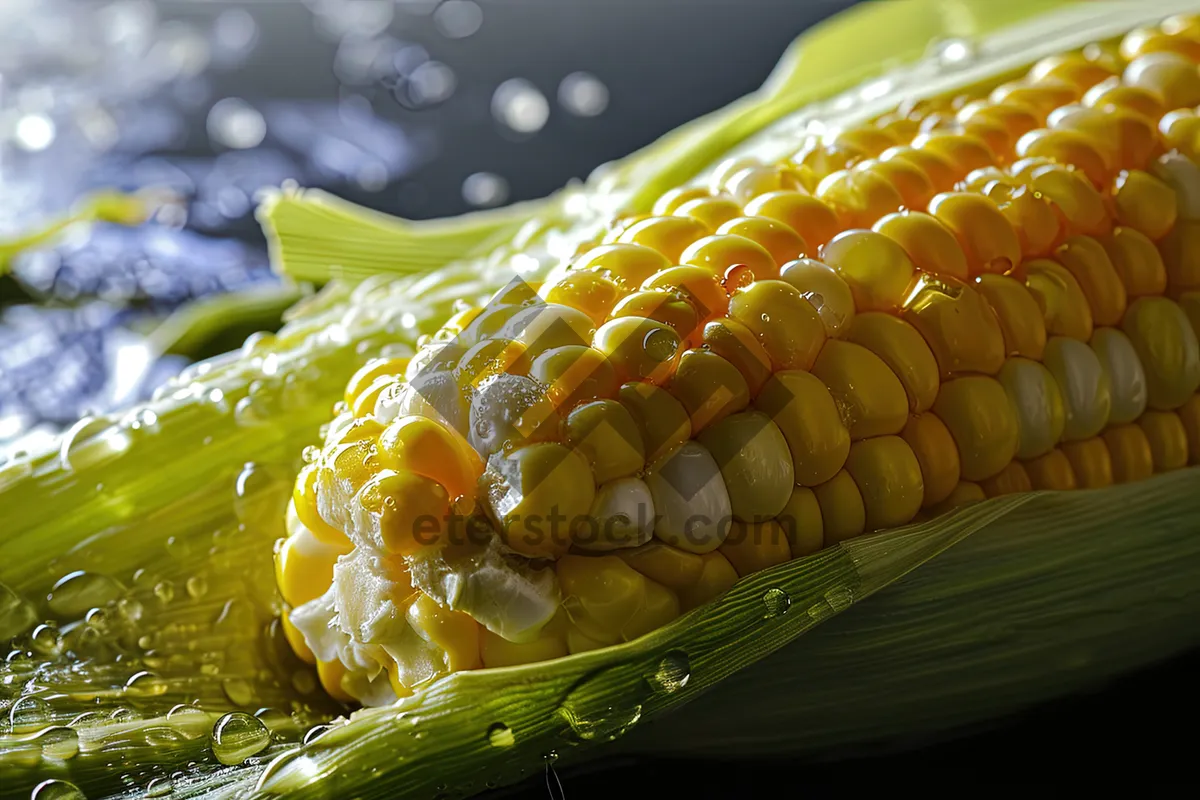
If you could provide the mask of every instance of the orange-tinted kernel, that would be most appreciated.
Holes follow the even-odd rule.
[[[989,198],[970,193],[955,192],[938,195],[930,204],[930,213],[953,232],[962,247],[970,274],[992,273],[1003,274],[1018,265],[1021,259],[1020,242],[1012,225]]]
[[[778,266],[805,255],[809,248],[807,242],[789,226],[782,222],[765,217],[754,217],[741,216],[728,220],[716,230],[719,235],[730,234],[744,237],[757,243],[767,251]]]
[[[820,248],[842,229],[835,213],[820,199],[795,191],[781,191],[758,196],[746,205],[744,213],[748,216],[760,216],[780,221],[792,229],[803,238],[810,248]]]
[[[952,232],[934,216],[916,211],[903,211],[887,215],[875,223],[873,229],[899,244],[906,252],[916,268],[934,275],[966,281],[968,277],[967,261],[962,248]]]

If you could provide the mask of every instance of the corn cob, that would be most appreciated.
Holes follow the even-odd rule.
[[[537,284],[516,280],[479,307],[463,307],[409,359],[376,358],[353,377],[321,446],[307,450],[276,557],[289,639],[334,698],[371,705],[410,694],[448,672],[542,661],[634,639],[721,595],[740,578],[870,532],[892,529],[986,498],[1031,491],[1105,487],[1200,463],[1200,165],[1200,20],[1177,16],[1115,41],[1045,58],[1014,79],[902,105],[857,127],[797,137],[784,159],[726,159],[700,181],[663,193],[648,214],[622,216]]]

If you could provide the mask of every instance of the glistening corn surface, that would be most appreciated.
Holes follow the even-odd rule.
[[[1017,80],[902,106],[861,126],[802,138],[784,161],[729,159],[698,184],[663,194],[648,214],[619,218],[536,285],[516,280],[479,307],[465,305],[410,356],[376,358],[353,377],[321,447],[307,450],[276,561],[289,639],[334,698],[371,704],[388,703],[449,672],[540,661],[631,640],[726,592],[739,578],[869,532],[890,529],[989,497],[1047,489],[1100,488],[1183,467],[1200,459],[1200,257],[1200,138],[1200,22],[1177,16],[1114,41],[1042,60]]]

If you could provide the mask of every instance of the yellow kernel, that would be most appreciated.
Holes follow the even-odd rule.
[[[742,324],[752,332],[769,356],[775,369],[810,369],[826,338],[824,326],[816,310],[798,291],[783,280],[760,280],[737,292],[730,299],[729,316]]]
[[[651,580],[677,592],[681,592],[696,584],[705,569],[705,560],[703,556],[680,549],[656,540],[637,547],[618,550],[614,554],[634,569]]]
[[[308,464],[300,472],[297,478],[293,494],[295,513],[301,524],[311,532],[320,541],[328,545],[336,547],[344,546],[348,539],[342,531],[332,526],[323,519],[318,510],[318,504],[316,482],[319,468],[317,464]]]
[[[1145,371],[1149,407],[1158,410],[1172,410],[1184,404],[1200,386],[1200,347],[1197,336],[1185,314],[1175,302],[1163,297],[1141,297],[1130,304],[1121,327],[1130,340]]]
[[[769,253],[776,264],[781,265],[804,255],[809,249],[809,245],[799,234],[786,224],[768,217],[738,216],[727,221],[717,228],[717,235],[735,235],[754,241]]]
[[[533,362],[528,375],[544,385],[548,396],[555,408],[564,412],[582,403],[597,399],[602,399],[614,397],[619,386],[614,368],[605,356],[596,349],[582,345],[569,345],[545,351]]]
[[[772,373],[772,366],[768,355],[749,328],[733,319],[723,318],[707,323],[703,331],[703,344],[711,351],[726,360],[738,369],[747,383],[751,397],[756,396]]]
[[[462,497],[474,497],[476,483],[483,470],[482,460],[461,435],[430,418],[419,416],[402,416],[388,425],[379,438],[381,461],[388,469],[411,472],[426,477],[442,485],[452,499]]]
[[[380,378],[402,376],[407,368],[410,358],[376,358],[370,360],[353,375],[347,385],[344,394],[344,400],[348,406],[354,407],[358,397]]]
[[[1118,108],[1133,111],[1155,120],[1163,116],[1166,110],[1161,97],[1154,92],[1124,83],[1119,76],[1112,76],[1091,87],[1083,96],[1082,102],[1089,107],[1102,108]]]
[[[913,139],[912,147],[918,150],[930,150],[944,157],[954,168],[956,180],[960,180],[973,170],[996,163],[996,156],[981,138],[968,134],[936,131],[922,134]]]
[[[706,350],[694,349],[683,353],[676,370],[667,388],[687,411],[693,436],[697,435],[705,428],[746,407],[750,398],[748,385],[738,370],[722,357]]]
[[[1030,291],[1020,282],[1008,276],[994,275],[983,275],[976,279],[975,287],[994,312],[1001,328],[1007,356],[1017,355],[1036,360],[1041,358],[1046,339],[1045,322],[1040,308]]]
[[[646,219],[635,223],[621,233],[618,242],[643,245],[659,252],[671,263],[679,263],[680,256],[692,243],[708,235],[710,230],[704,223],[689,217],[665,216]]]
[[[960,178],[956,166],[943,156],[933,150],[916,148],[909,146],[897,146],[886,151],[879,157],[882,162],[897,160],[904,161],[917,167],[925,174],[935,192],[949,191]]]
[[[857,311],[892,311],[900,307],[911,290],[916,274],[916,268],[903,248],[893,240],[881,234],[866,230],[849,230],[837,235],[822,249],[821,260],[833,268],[850,287]]]
[[[776,517],[776,521],[781,525],[789,541],[792,558],[800,558],[819,551],[824,545],[823,523],[820,506],[812,489],[807,487],[795,487],[783,511]]]
[[[718,195],[698,198],[685,202],[674,211],[673,215],[690,217],[703,223],[710,231],[714,231],[724,223],[741,215],[743,208],[728,195]]]
[[[779,523],[773,520],[750,523],[734,520],[729,533],[719,549],[740,576],[750,575],[788,561],[792,557],[790,544],[784,529]]]
[[[1093,142],[1093,137],[1075,130],[1061,129],[1053,130],[1039,129],[1023,135],[1016,145],[1016,153],[1023,158],[1047,158],[1062,164],[1068,164],[1081,171],[1097,189],[1107,187],[1112,166],[1103,153]]]
[[[678,187],[668,191],[659,197],[652,209],[652,213],[656,216],[668,216],[672,214],[683,204],[695,199],[709,197],[710,195],[707,189],[703,187]]]
[[[368,527],[372,532],[374,545],[389,553],[404,556],[410,555],[425,547],[437,545],[443,538],[449,526],[451,497],[441,484],[422,475],[410,472],[382,472],[366,483],[355,497],[363,513],[373,521]]]
[[[1004,84],[996,88],[989,96],[989,100],[994,103],[1005,103],[1022,105],[1037,113],[1043,119],[1054,109],[1075,101],[1079,96],[1079,88],[1064,80],[1047,76],[1033,82],[1016,81]]]
[[[1178,409],[1177,414],[1184,426],[1186,439],[1185,439],[1188,456],[1188,464],[1200,463],[1200,395],[1193,395],[1183,406]]]
[[[966,506],[981,502],[988,499],[980,485],[969,481],[960,481],[944,502],[929,509],[932,515],[936,516],[957,508]]]
[[[812,374],[823,382],[839,408],[852,440],[899,433],[906,423],[908,414],[907,396],[900,381],[882,359],[866,348],[850,342],[833,339],[826,342],[812,369]]]
[[[622,293],[615,282],[592,270],[574,270],[567,273],[555,283],[545,285],[541,291],[546,302],[570,307],[581,311],[588,315],[597,326],[603,323]]]
[[[756,280],[770,279],[778,276],[778,267],[768,251],[757,243],[742,236],[732,235],[713,235],[696,240],[681,254],[679,260],[681,264],[706,268],[718,276],[723,276],[733,265],[744,264],[753,271]]]
[[[459,360],[454,370],[455,380],[460,386],[478,388],[488,378],[501,374],[523,375],[527,373],[531,364],[525,345],[517,341],[502,337],[486,338],[470,347]]]
[[[1161,241],[1159,246],[1166,271],[1167,284],[1170,289],[1177,292],[1200,290],[1200,221],[1180,220],[1174,227]]]
[[[671,262],[662,254],[651,248],[642,245],[626,243],[615,243],[592,248],[574,262],[573,268],[579,270],[594,270],[610,277],[628,291],[640,286],[646,279],[657,272],[670,266]]]
[[[1094,325],[1107,326],[1118,324],[1124,315],[1127,299],[1125,289],[1105,250],[1096,240],[1089,237],[1078,236],[1067,239],[1056,251],[1053,257],[1074,276],[1090,307]]]
[[[615,370],[618,382],[643,381],[659,384],[667,381],[674,370],[682,350],[679,336],[670,326],[656,320],[634,317],[618,317],[607,322],[598,329],[593,340],[593,346],[608,359]]]
[[[1152,241],[1142,232],[1132,227],[1116,227],[1112,234],[1101,242],[1126,292],[1127,298],[1132,299],[1142,296],[1163,294],[1166,290],[1167,280],[1166,270],[1162,257]]]
[[[1141,169],[1155,154],[1159,147],[1155,128],[1151,120],[1136,112],[1114,108],[1099,109],[1080,105],[1072,105],[1060,108],[1050,115],[1048,122],[1051,128],[1076,132],[1085,136],[1089,144],[1098,150],[1110,167],[1120,170]]]
[[[823,526],[823,542],[826,547],[832,546],[863,533],[866,525],[866,510],[861,493],[852,476],[843,468],[832,479],[813,488],[820,510]]]
[[[996,203],[997,207],[1013,227],[1018,237],[1023,257],[1029,259],[1048,255],[1061,238],[1062,224],[1051,202],[1026,186],[1012,184],[1007,181],[993,181],[984,187],[984,194]]]
[[[1099,436],[1080,441],[1067,442],[1062,445],[1062,451],[1069,461],[1078,488],[1083,489],[1104,488],[1114,483],[1111,457],[1106,445]]]
[[[1150,442],[1142,428],[1133,424],[1124,424],[1111,427],[1104,432],[1102,437],[1109,452],[1113,471],[1113,479],[1115,483],[1128,483],[1147,478],[1154,474],[1154,465]]]
[[[747,204],[744,212],[747,216],[764,217],[782,222],[793,230],[814,250],[823,246],[842,229],[836,214],[819,199],[797,191],[779,191],[758,196]]]
[[[799,485],[814,486],[830,479],[843,466],[850,447],[850,436],[828,387],[811,372],[785,370],[776,373],[769,378],[754,401],[754,406],[771,418],[783,434],[791,453],[795,481]]]
[[[918,460],[903,438],[892,435],[871,438],[856,442],[851,447],[845,467],[857,485],[864,505],[866,530],[876,530],[901,526],[908,523],[920,509],[924,495],[923,478]]]
[[[1035,64],[1028,73],[1028,78],[1035,83],[1049,78],[1060,80],[1074,85],[1080,90],[1084,90],[1112,76],[1112,70],[1104,64],[1088,58],[1079,52],[1046,57]]]
[[[901,435],[912,451],[918,463],[922,478],[923,492],[922,507],[927,508],[937,505],[948,498],[959,481],[961,468],[957,447],[949,431],[937,416],[931,413],[922,413],[910,417]]]
[[[686,589],[679,591],[679,602],[681,611],[687,611],[707,603],[722,595],[737,582],[739,576],[726,557],[720,551],[713,551],[700,556],[703,560],[703,568],[697,581]]]
[[[634,291],[617,303],[610,315],[611,320],[622,318],[650,320],[669,326],[681,341],[689,341],[698,331],[701,323],[696,307],[684,296],[675,292],[655,289]]]
[[[1194,63],[1200,60],[1200,42],[1185,36],[1176,36],[1165,33],[1160,27],[1141,27],[1131,31],[1122,39],[1119,52],[1123,58],[1129,61],[1150,53],[1164,52],[1175,53]]]
[[[906,302],[903,316],[922,336],[935,356],[943,380],[964,373],[995,374],[1003,364],[1006,353],[1004,336],[997,316],[981,294],[971,286],[951,279],[943,280],[929,276],[922,276],[911,296]]]
[[[933,215],[914,211],[902,211],[883,217],[874,224],[873,230],[893,240],[903,248],[916,268],[937,276],[954,278],[965,281],[968,277],[967,261],[962,248],[952,231]]]
[[[316,665],[319,682],[329,697],[338,702],[346,704],[354,703],[355,699],[347,693],[343,686],[343,680],[347,671],[340,661],[326,662],[318,660]]]
[[[719,276],[707,268],[699,266],[675,266],[662,271],[647,280],[641,287],[644,291],[656,290],[674,293],[683,296],[696,311],[696,317],[700,325],[712,320],[724,317],[728,311],[729,299]],[[691,335],[690,329],[686,334],[681,333],[685,338]]]
[[[904,386],[911,412],[920,413],[932,406],[939,388],[939,369],[935,356],[921,334],[909,323],[892,315],[879,312],[870,312],[856,316],[843,338],[866,348],[883,360]]]
[[[1061,449],[1053,449],[1044,455],[1025,462],[1024,466],[1034,489],[1039,490],[1061,491],[1077,489],[1077,484],[1074,472],[1069,460]]]
[[[838,337],[854,318],[855,312],[853,295],[848,285],[830,266],[814,259],[804,258],[784,264],[781,273],[781,278],[795,288],[816,310],[829,337]]]
[[[300,660],[309,665],[315,665],[317,661],[302,634],[289,619],[291,608],[285,606],[280,617],[281,625],[285,638],[292,650]]]
[[[1032,491],[1032,483],[1028,474],[1020,462],[1012,461],[997,474],[981,482],[980,487],[988,498]]]
[[[1129,63],[1122,76],[1123,82],[1128,85],[1148,90],[1161,98],[1166,110],[1200,105],[1200,72],[1195,64],[1182,56],[1174,53],[1159,52],[1140,56]]]
[[[1139,419],[1138,424],[1148,440],[1152,456],[1154,472],[1159,473],[1181,468],[1187,465],[1189,454],[1187,430],[1180,416],[1174,412],[1148,411]]]
[[[903,205],[904,201],[898,190],[884,177],[869,171],[840,170],[825,177],[817,187],[815,195],[835,211],[844,228],[868,228],[881,216],[895,211]]]
[[[993,378],[981,376],[966,376],[943,383],[933,410],[946,426],[955,441],[959,454],[962,477],[969,481],[980,481],[998,473],[1016,455],[1019,439],[1019,429],[1016,415],[1002,385]]]
[[[623,385],[618,394],[618,401],[629,413],[638,429],[644,446],[646,464],[652,463],[691,438],[690,418],[684,407],[666,390],[652,384],[635,382]]]
[[[1039,259],[1026,264],[1026,286],[1037,301],[1044,315],[1046,331],[1049,336],[1059,335],[1083,341],[1090,340],[1093,327],[1093,321],[1090,307],[1077,280],[1066,268],[1053,261]]]
[[[1035,167],[1023,181],[1035,191],[1051,202],[1063,216],[1066,222],[1065,234],[1069,235],[1080,234],[1102,238],[1111,231],[1112,224],[1103,197],[1091,183],[1077,171],[1060,165],[1041,165]]]
[[[873,159],[857,163],[852,170],[858,172],[870,172],[889,182],[898,191],[904,208],[920,210],[925,209],[936,192],[930,179],[916,164],[902,159],[894,159],[883,161]]]
[[[992,200],[981,195],[957,192],[939,194],[930,202],[929,211],[955,235],[966,257],[968,272],[973,275],[984,273],[1005,273],[1017,266],[1021,259],[1021,243],[1014,228]]]

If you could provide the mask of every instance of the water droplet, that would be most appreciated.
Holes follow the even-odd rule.
[[[108,624],[108,613],[102,608],[96,607],[88,610],[85,616],[85,622],[88,627],[98,633],[102,633],[107,630]]]
[[[248,682],[241,678],[227,678],[222,683],[222,687],[225,694],[229,701],[238,706],[246,706],[253,702],[254,696],[252,688]]]
[[[0,641],[6,641],[20,635],[36,622],[37,616],[32,604],[25,600],[4,584],[0,584]]]
[[[126,683],[124,689],[125,693],[133,696],[144,697],[154,697],[167,693],[169,686],[167,681],[155,673],[148,671],[139,671],[130,677]]]
[[[641,719],[642,705],[636,698],[637,691],[634,687],[620,693],[597,693],[591,683],[592,678],[584,678],[567,694],[557,712],[567,721],[576,737],[582,741],[611,741],[617,739],[633,727]],[[644,681],[639,685],[649,691]]]
[[[163,580],[156,584],[153,591],[155,595],[161,603],[165,605],[170,603],[174,599],[175,593],[174,583],[169,580]]]
[[[303,743],[307,745],[315,741],[326,733],[332,729],[332,725],[315,725],[307,731],[303,738]]]
[[[167,721],[179,724],[192,724],[208,718],[208,714],[196,706],[188,704],[177,704],[170,709],[166,715]]]
[[[76,786],[68,781],[52,779],[39,783],[31,793],[31,800],[86,800],[86,795]]]
[[[75,757],[79,751],[79,736],[74,729],[64,726],[57,726],[44,729],[36,738],[42,749],[43,757],[50,759],[65,760]]]
[[[208,135],[214,142],[232,149],[247,149],[255,147],[261,143],[265,137],[267,127],[263,114],[240,98],[230,97],[217,101],[210,110],[206,122]]]
[[[63,435],[59,456],[64,470],[78,470],[101,463],[125,451],[129,446],[131,441],[127,431],[105,418],[83,417]]]
[[[852,591],[846,587],[838,587],[828,590],[824,595],[825,600],[835,612],[843,611],[853,603],[854,599]]]
[[[677,650],[667,653],[660,661],[654,674],[650,680],[653,687],[665,693],[673,693],[685,687],[690,679],[690,662],[686,653]]]
[[[177,744],[186,740],[187,737],[180,731],[170,727],[160,725],[151,727],[142,731],[142,736],[146,743],[152,747],[167,748]]]
[[[57,655],[62,647],[62,637],[57,628],[52,624],[41,624],[34,629],[30,636],[30,643],[35,651],[48,655]]]
[[[90,608],[104,606],[118,599],[123,591],[122,586],[112,578],[104,575],[82,571],[77,571],[68,574],[54,584],[47,598],[47,603],[51,611],[61,618],[76,618],[83,615]]]
[[[776,587],[772,587],[765,592],[762,599],[766,609],[766,618],[772,618],[779,617],[785,614],[789,611],[792,602],[790,595],[783,589]]]
[[[246,759],[263,751],[270,744],[270,733],[261,720],[242,712],[232,712],[221,717],[214,726],[212,736],[212,749],[214,756],[224,765],[237,765],[243,763]]]
[[[976,59],[976,48],[970,41],[958,38],[937,41],[931,47],[933,56],[945,65],[965,65]]]
[[[147,786],[145,794],[148,797],[163,797],[171,794],[174,789],[173,781],[168,778],[155,778]]]
[[[51,720],[52,714],[50,707],[45,701],[36,696],[25,696],[16,701],[9,710],[9,723],[14,732],[32,729],[39,729]]]
[[[125,597],[120,600],[117,605],[118,610],[123,617],[127,620],[135,623],[141,619],[144,609],[141,602],[131,597]]]
[[[189,578],[186,583],[186,588],[189,595],[194,599],[198,599],[202,597],[206,594],[208,587],[207,580],[201,575],[196,575]]]
[[[503,748],[512,747],[515,743],[515,737],[512,731],[507,725],[498,722],[493,724],[488,728],[487,737],[490,745],[494,747]]]
[[[309,445],[302,449],[302,458],[305,463],[316,463],[320,458],[322,453],[321,448],[314,445]]]
[[[494,207],[502,204],[508,199],[509,189],[507,181],[502,177],[494,173],[488,172],[479,172],[469,175],[463,182],[461,192],[464,200],[470,205],[478,207]]]

